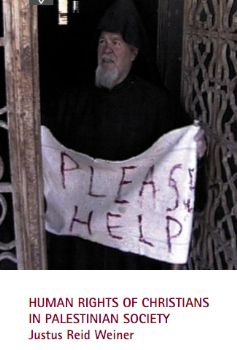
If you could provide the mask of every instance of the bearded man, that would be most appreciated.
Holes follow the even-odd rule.
[[[99,36],[97,53],[98,63],[96,71],[94,84],[84,88],[71,91],[59,100],[57,111],[52,113],[56,116],[51,125],[46,122],[56,138],[67,147],[86,154],[94,158],[100,158],[108,160],[124,160],[142,153],[152,145],[160,136],[171,130],[191,123],[191,119],[187,121],[183,114],[177,109],[164,88],[152,84],[133,74],[133,65],[138,55],[142,55],[144,47],[144,31],[136,9],[132,2],[127,0],[117,0],[107,11],[99,24]],[[58,269],[168,269],[170,265],[135,254],[123,252],[75,237],[61,237],[48,233],[48,252],[49,268]]]
[[[136,57],[139,49],[134,46],[127,44],[123,39],[121,33],[102,32],[99,39],[98,48],[98,66],[96,72],[96,86],[100,87],[104,87],[110,90],[123,81],[128,75],[131,69],[132,64]]]

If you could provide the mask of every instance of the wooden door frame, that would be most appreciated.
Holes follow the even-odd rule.
[[[14,223],[17,263],[17,269],[43,269],[47,268],[46,249],[46,241],[44,227],[43,188],[42,167],[40,133],[40,105],[39,82],[38,47],[37,12],[37,6],[30,5],[28,0],[3,0],[3,11],[4,33],[3,43],[5,55],[5,63],[8,131],[9,137],[9,153],[11,172],[11,183],[8,190],[13,193]]]

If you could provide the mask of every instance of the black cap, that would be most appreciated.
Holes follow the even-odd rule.
[[[144,31],[142,23],[140,17],[136,8],[132,0],[116,0],[107,10],[102,18],[99,23],[98,28],[99,32],[103,31],[120,33],[122,36],[125,42],[136,47],[140,49],[142,44],[143,31]]]

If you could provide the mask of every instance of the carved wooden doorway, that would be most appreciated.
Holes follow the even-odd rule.
[[[186,0],[184,9],[183,62],[182,85],[182,94],[186,109],[193,117],[200,120],[206,132],[208,144],[208,150],[205,162],[207,171],[207,197],[205,210],[196,217],[188,269],[237,269],[237,249],[236,245],[237,229],[237,137],[237,10],[237,0]]]

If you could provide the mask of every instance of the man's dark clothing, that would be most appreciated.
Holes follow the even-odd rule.
[[[123,160],[138,155],[147,149],[163,134],[173,129],[186,125],[190,123],[175,105],[163,88],[154,86],[137,77],[130,76],[124,81],[111,90],[103,88],[97,88],[93,86],[87,88],[69,91],[60,98],[56,106],[45,112],[46,117],[43,123],[48,126],[56,138],[67,147],[86,154],[92,157],[110,160]],[[49,233],[48,248],[49,268],[70,269],[155,269],[168,268],[170,265],[161,262],[131,253],[126,253],[75,237],[60,237]]]

